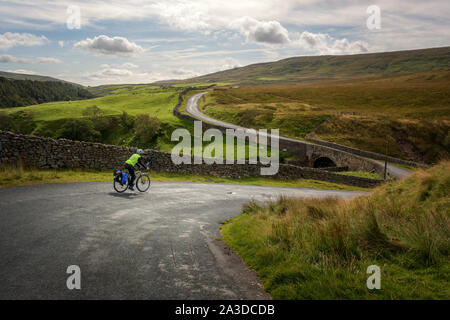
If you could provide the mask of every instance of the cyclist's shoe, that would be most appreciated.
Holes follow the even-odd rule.
[[[130,185],[128,189],[132,191],[134,191],[134,185]]]

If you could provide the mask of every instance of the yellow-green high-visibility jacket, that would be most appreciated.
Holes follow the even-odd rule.
[[[136,165],[138,161],[141,156],[142,155],[137,154],[133,154],[126,162],[126,163],[131,165],[134,166]]]

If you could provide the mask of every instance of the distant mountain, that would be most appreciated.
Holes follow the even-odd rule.
[[[180,81],[163,81],[158,84],[166,84],[198,82],[228,82],[246,84],[259,84],[283,82],[303,82],[308,81],[341,79],[372,76],[378,76],[404,74],[436,70],[450,69],[450,47],[391,52],[330,56],[306,56],[289,58],[274,62],[255,64],[214,73]]]
[[[25,74],[0,71],[0,77],[2,77],[17,80],[27,80],[42,81],[59,82],[68,83],[76,87],[83,87],[82,85],[55,78],[47,76],[37,75]]]

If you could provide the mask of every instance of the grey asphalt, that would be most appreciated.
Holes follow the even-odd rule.
[[[241,129],[245,131],[250,129],[229,123],[218,120],[210,117],[201,112],[198,108],[198,103],[200,99],[203,95],[207,94],[209,92],[205,92],[194,95],[187,102],[186,107],[186,111],[190,114],[196,118],[209,123],[215,124],[222,127],[234,129]],[[412,175],[411,170],[406,169],[396,166],[392,164],[388,163],[387,166],[387,171],[397,178],[402,179]],[[303,144],[311,144],[311,143],[299,140],[281,136],[278,139],[283,140],[291,141]],[[376,160],[372,160],[383,165],[384,165],[384,162]],[[268,134],[267,136],[269,137],[272,135]]]
[[[289,196],[318,197],[332,196],[349,199],[361,193],[355,192],[213,184],[187,183],[160,183],[154,182],[148,193],[131,193],[119,194],[113,191],[112,183],[89,183],[59,184],[6,188],[0,190],[0,299],[242,299],[249,298],[248,290],[243,282],[234,280],[226,266],[227,256],[217,258],[209,244],[217,235],[222,221],[240,214],[243,203],[253,198],[258,201],[273,199],[282,194]],[[66,286],[67,277],[66,270],[69,265],[78,265],[81,269],[81,290],[68,290]]]
[[[399,167],[390,163],[388,163],[387,166],[387,172],[391,174],[396,178],[399,179],[403,179],[408,177],[412,175],[413,173],[412,171],[401,167]],[[385,163],[382,161],[376,160],[372,160],[384,166]]]

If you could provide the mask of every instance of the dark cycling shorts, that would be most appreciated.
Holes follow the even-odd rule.
[[[135,176],[135,171],[134,166],[131,165],[126,163],[125,165],[125,169],[127,169],[130,174],[132,179],[134,180]]]

